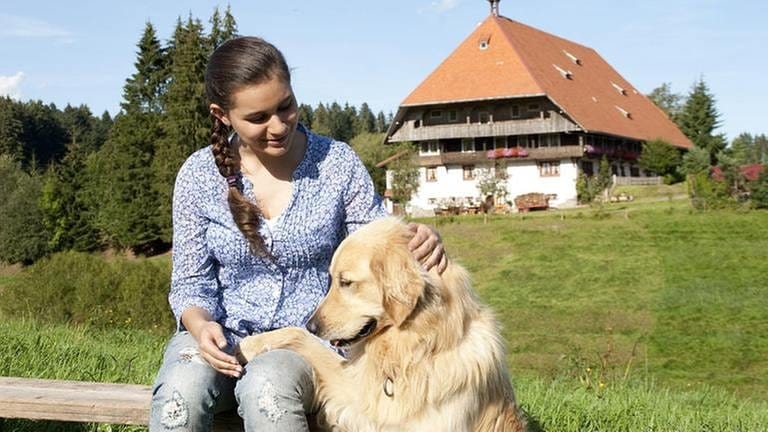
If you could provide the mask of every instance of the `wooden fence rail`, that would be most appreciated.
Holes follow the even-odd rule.
[[[613,185],[659,185],[663,184],[663,178],[658,176],[650,177],[629,177],[613,176]]]

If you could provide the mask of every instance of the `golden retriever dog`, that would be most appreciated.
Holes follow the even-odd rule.
[[[397,218],[385,218],[364,226],[342,242],[332,258],[330,291],[306,327],[336,347],[343,347],[346,355],[340,356],[303,328],[287,328],[245,338],[240,344],[238,354],[243,362],[264,351],[281,348],[293,350],[303,356],[314,369],[315,401],[319,420],[326,429],[343,431],[508,432],[525,431],[525,422],[517,406],[506,368],[504,345],[492,312],[479,303],[464,269],[451,261],[442,275],[433,270],[427,273],[413,257],[407,246],[411,235],[406,225]]]

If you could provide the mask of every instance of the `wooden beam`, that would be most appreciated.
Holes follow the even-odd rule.
[[[151,396],[151,389],[147,386],[124,384],[115,384],[0,377],[0,416],[7,418],[21,418],[37,420],[56,420],[80,422],[96,422],[100,423],[146,425],[148,421]]]
[[[6,377],[0,377],[0,418],[119,424],[148,425],[151,397],[151,387],[143,385],[87,382]],[[216,414],[214,423],[214,432],[241,432],[243,428],[242,421],[234,410]]]

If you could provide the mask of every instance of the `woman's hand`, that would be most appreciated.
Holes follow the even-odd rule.
[[[219,372],[232,377],[239,378],[242,373],[242,367],[234,356],[227,353],[223,350],[227,345],[227,341],[224,335],[222,326],[218,323],[212,320],[209,314],[204,309],[197,307],[190,307],[184,311],[181,318],[182,322],[198,343],[198,348],[203,359],[210,365]]]
[[[415,223],[411,223],[407,225],[414,234],[408,245],[415,258],[428,270],[435,267],[439,274],[443,273],[447,267],[448,262],[445,253],[441,238],[437,232],[427,225]]]
[[[232,377],[239,378],[242,372],[242,367],[235,357],[223,351],[227,344],[226,338],[224,336],[222,326],[218,323],[214,321],[208,321],[201,327],[197,338],[200,352],[204,359],[215,369],[221,373]]]

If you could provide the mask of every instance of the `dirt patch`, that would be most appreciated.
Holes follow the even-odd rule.
[[[0,276],[13,276],[18,274],[22,272],[23,268],[22,264],[0,264]]]

